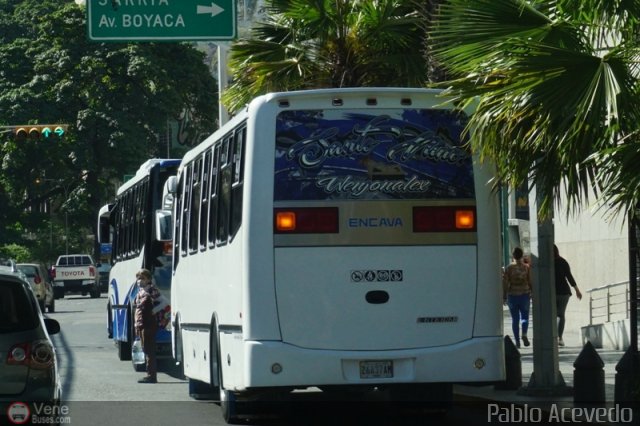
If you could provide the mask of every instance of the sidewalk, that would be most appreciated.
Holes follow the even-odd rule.
[[[494,385],[478,386],[454,385],[454,391],[456,399],[482,401],[488,404],[495,403],[520,415],[543,413],[541,423],[549,423],[544,420],[559,420],[559,422],[585,422],[597,423],[594,418],[598,414],[605,414],[603,408],[607,410],[607,415],[599,419],[601,424],[628,424],[627,418],[632,415],[632,424],[639,424],[638,413],[630,414],[629,410],[621,413],[621,409],[614,404],[616,366],[624,354],[624,351],[595,349],[604,363],[605,395],[605,404],[574,404],[573,392],[568,396],[532,396],[524,394],[521,390],[501,390],[495,389]],[[564,337],[566,346],[558,349],[559,370],[567,386],[573,390],[574,374],[574,363],[583,348],[578,326],[573,325],[573,332],[569,331],[569,323]],[[533,351],[532,346],[526,347],[519,348],[522,373],[522,384],[525,388],[530,381],[533,370]],[[511,319],[507,309],[505,313],[504,332],[514,341],[511,330]],[[573,416],[573,419],[563,419],[562,414]],[[532,342],[533,331],[530,327],[529,335]],[[496,416],[496,424],[500,420]],[[596,412],[599,407],[600,411]]]

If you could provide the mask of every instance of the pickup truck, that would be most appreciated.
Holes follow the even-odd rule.
[[[80,293],[83,295],[90,294],[91,298],[96,298],[100,296],[99,277],[97,266],[90,255],[86,254],[72,254],[59,256],[54,267],[52,268],[52,272],[54,283],[54,298],[63,298],[65,293]]]

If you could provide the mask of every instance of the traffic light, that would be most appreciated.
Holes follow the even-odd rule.
[[[66,132],[68,125],[64,124],[48,124],[46,125],[31,125],[13,126],[13,132],[16,138],[21,140],[29,138],[32,139],[45,139],[62,138]]]

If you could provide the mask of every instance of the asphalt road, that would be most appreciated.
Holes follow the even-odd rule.
[[[106,296],[96,299],[80,296],[68,295],[56,301],[56,312],[48,315],[60,322],[62,332],[52,337],[56,346],[61,378],[63,386],[63,412],[57,414],[63,424],[100,426],[105,425],[225,425],[218,405],[211,401],[195,401],[188,396],[188,383],[171,370],[171,363],[160,365],[157,384],[140,384],[136,382],[145,373],[135,372],[130,362],[118,360],[115,344],[106,336]],[[303,392],[294,396],[294,402],[282,407],[282,416],[269,418],[252,419],[249,424],[264,425],[333,425],[340,424],[357,425],[487,425],[487,404],[470,401],[455,401],[452,409],[444,416],[411,407],[396,407],[385,402],[384,395],[371,395],[367,403],[357,403],[344,401],[326,401],[319,395],[312,392]]]
[[[118,360],[115,344],[106,335],[106,294],[95,300],[87,296],[66,295],[64,299],[56,299],[56,312],[46,315],[59,321],[61,326],[61,333],[52,336],[57,352],[63,391],[63,406],[68,407],[68,416],[72,425],[225,425],[218,406],[211,401],[195,401],[188,396],[188,382],[172,374],[165,363],[161,364],[157,384],[140,384],[136,382],[146,373],[135,372],[130,361]]]

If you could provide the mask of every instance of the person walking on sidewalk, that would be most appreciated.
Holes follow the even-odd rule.
[[[523,250],[519,247],[515,247],[512,252],[514,262],[507,266],[503,275],[503,302],[508,305],[510,311],[512,322],[512,329],[515,340],[516,347],[520,349],[520,327],[522,327],[522,341],[526,347],[530,345],[527,334],[529,322],[529,311],[531,292],[532,288],[531,283],[531,271],[529,265],[524,263],[523,254]]]
[[[158,329],[158,325],[156,316],[154,312],[154,301],[159,298],[160,294],[158,289],[152,284],[152,276],[149,270],[145,269],[141,269],[136,275],[138,290],[135,300],[135,329],[136,333],[141,339],[142,347],[146,357],[146,366],[147,376],[137,381],[140,383],[157,383],[156,336]]]
[[[572,274],[569,263],[560,255],[557,247],[554,243],[554,258],[556,301],[557,315],[558,321],[557,325],[558,333],[558,346],[566,346],[562,338],[565,326],[565,313],[570,298],[572,294],[570,286],[574,288],[578,299],[581,300],[582,295]]]

